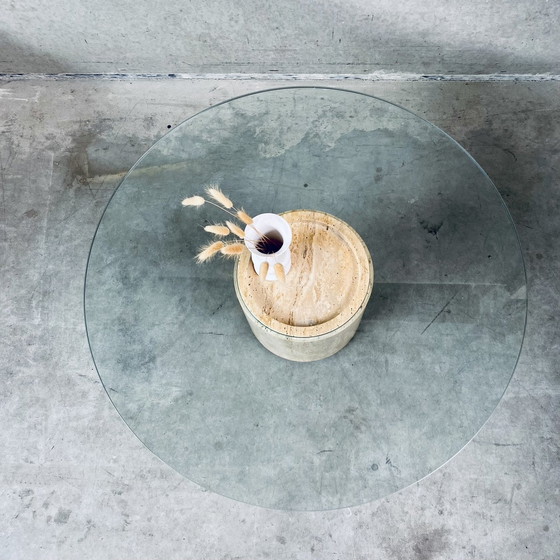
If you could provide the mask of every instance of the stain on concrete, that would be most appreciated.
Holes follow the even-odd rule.
[[[24,500],[26,498],[33,495],[34,493],[32,489],[28,488],[21,490],[18,495],[19,495],[20,499]]]
[[[34,218],[38,216],[38,212],[34,209],[30,209],[24,213],[24,216],[27,218]]]
[[[54,521],[56,524],[63,525],[67,523],[72,512],[72,510],[63,508],[59,508],[54,518]]]
[[[31,488],[26,488],[21,490],[18,494],[22,504],[22,508],[20,511],[21,514],[25,510],[29,509],[33,503],[34,499],[34,492]],[[19,514],[15,517],[19,516]]]
[[[394,464],[388,454],[386,457],[385,464],[389,466],[395,473],[396,475],[400,476],[401,474],[401,470],[398,466]]]
[[[95,528],[96,528],[96,526],[92,519],[87,519],[86,524],[85,532],[83,536],[79,538],[77,542],[80,543],[84,541],[88,536],[91,530]]]
[[[88,123],[86,127],[79,127],[71,137],[71,142],[65,153],[63,164],[67,171],[64,180],[64,186],[69,189],[86,187],[94,198],[95,191],[103,187],[104,178],[119,176],[124,176],[147,148],[138,137],[129,135],[116,137],[112,134],[117,122],[108,122],[105,118],[93,123]],[[110,184],[111,189],[116,185]]]
[[[346,414],[341,417],[345,420],[347,420],[355,431],[361,433],[367,428],[368,423],[368,419],[362,415],[356,414],[359,408],[355,407],[349,407],[345,410]]]
[[[412,547],[414,554],[414,558],[417,560],[431,560],[437,557],[445,557],[444,553],[447,548],[446,540],[449,531],[443,527],[427,532],[420,536]]]
[[[438,233],[441,228],[443,225],[443,221],[437,222],[430,222],[426,220],[421,219],[419,222],[423,229],[427,231],[430,234],[436,237],[437,238]]]

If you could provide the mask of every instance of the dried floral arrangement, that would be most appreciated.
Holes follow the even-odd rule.
[[[244,242],[238,240],[248,241],[245,237],[245,232],[241,225],[231,220],[227,220],[223,223],[212,224],[204,227],[205,231],[221,239],[215,240],[201,247],[195,258],[200,263],[207,261],[220,254],[226,257],[233,258],[240,256],[247,248]],[[253,218],[242,208],[238,209],[227,195],[222,192],[218,185],[210,185],[205,188],[206,197],[196,195],[185,198],[182,202],[183,207],[200,207],[206,204],[210,204],[225,212],[246,226],[251,225],[259,233],[253,222]],[[264,254],[274,253],[279,247],[275,239],[259,234],[259,239],[255,244],[256,249]],[[285,275],[283,266],[278,263],[273,266],[277,276],[280,280],[284,279]],[[266,278],[269,265],[265,261],[257,272],[260,277]],[[229,236],[235,236],[235,240],[225,240]]]

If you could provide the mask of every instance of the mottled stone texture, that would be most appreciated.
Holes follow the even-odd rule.
[[[0,356],[2,427],[0,431],[0,557],[8,559],[201,559],[322,558],[391,559],[556,559],[559,551],[559,363],[560,191],[559,187],[560,89],[556,84],[362,83],[351,86],[405,106],[443,128],[468,148],[496,183],[517,225],[528,273],[529,313],[524,349],[512,381],[495,413],[469,445],[438,471],[398,493],[360,507],[317,513],[287,513],[246,505],[203,490],[171,470],[142,446],[120,419],[99,382],[87,345],[82,312],[83,278],[89,246],[105,204],[125,172],[154,141],[186,117],[215,102],[272,85],[255,82],[103,82],[74,80],[66,82],[4,82],[0,84],[0,275]]]
[[[470,0],[433,0],[426,2],[415,0],[355,0],[348,2],[322,0],[267,2],[256,0],[221,0],[215,3],[204,0],[99,0],[92,2],[69,0],[4,0],[0,20],[0,72],[156,73],[243,72],[364,73],[381,71],[440,74],[531,73],[560,73],[560,43],[557,30],[560,19],[560,4],[555,0]]]

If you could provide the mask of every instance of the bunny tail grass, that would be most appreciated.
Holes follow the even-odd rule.
[[[276,274],[278,279],[283,282],[285,281],[285,273],[284,268],[281,263],[276,263],[274,266],[274,270]]]
[[[224,247],[224,243],[221,241],[216,241],[201,248],[200,252],[197,254],[196,258],[199,263],[205,262],[207,260],[211,258],[215,255]]]
[[[233,204],[231,200],[219,189],[217,185],[211,185],[206,188],[206,194],[214,200],[223,206],[224,208],[229,209],[233,208]]]
[[[213,225],[209,225],[204,227],[204,230],[215,235],[222,236],[226,236],[230,234],[230,228],[222,225],[220,224],[215,224]]]
[[[195,196],[188,197],[183,200],[182,203],[183,206],[199,206],[203,205],[206,201],[205,200],[202,196],[195,195]]]
[[[226,224],[229,229],[233,234],[242,239],[244,239],[245,235],[243,229],[242,229],[236,224],[230,221],[226,221]]]
[[[235,257],[240,255],[245,250],[245,246],[241,243],[230,243],[224,245],[220,250],[221,254],[228,257]]]
[[[265,279],[268,273],[269,267],[269,263],[265,261],[261,265],[258,274],[260,278]]]
[[[253,219],[242,209],[237,211],[237,217],[244,223],[248,225],[250,225],[253,223]]]

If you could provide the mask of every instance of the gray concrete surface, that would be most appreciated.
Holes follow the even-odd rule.
[[[3,414],[0,435],[0,558],[5,559],[255,559],[259,558],[450,559],[557,559],[560,548],[559,324],[560,208],[560,86],[555,83],[344,83],[345,87],[365,91],[405,106],[448,131],[474,155],[496,183],[517,224],[528,272],[529,314],[525,344],[513,380],[494,414],[471,443],[438,471],[398,493],[360,507],[320,513],[283,512],[245,505],[201,489],[169,468],[143,447],[121,420],[103,391],[89,353],[82,316],[82,289],[88,249],[103,207],[125,172],[154,141],[189,115],[223,99],[277,84],[252,81],[120,81],[0,81],[0,287],[0,403]]]
[[[492,1],[432,0],[428,2],[413,0],[355,0],[348,2],[321,0],[266,2],[255,0],[186,1],[148,0],[99,0],[92,2],[69,0],[5,0],[0,9],[0,73],[49,73],[71,72],[138,73],[223,73],[238,72],[363,73],[381,71],[439,74],[560,73],[560,46],[557,29],[560,18],[560,3],[554,0],[496,0]]]

